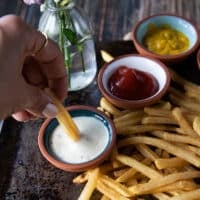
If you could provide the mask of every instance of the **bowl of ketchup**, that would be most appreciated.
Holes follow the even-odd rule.
[[[197,63],[200,70],[200,47],[197,53]]]
[[[106,99],[117,107],[122,108],[128,109],[135,108],[139,108],[150,105],[157,102],[164,95],[168,88],[170,83],[170,76],[169,72],[167,68],[163,63],[158,60],[137,54],[129,54],[127,55],[120,56],[108,63],[104,64],[100,70],[98,76],[98,85],[101,92]]]

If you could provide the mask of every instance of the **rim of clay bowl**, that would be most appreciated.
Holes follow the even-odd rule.
[[[185,57],[190,55],[198,48],[199,44],[199,36],[197,26],[190,20],[182,16],[177,15],[173,14],[169,14],[167,13],[165,14],[158,14],[152,15],[142,19],[143,20],[138,21],[136,25],[133,28],[132,34],[133,38],[133,44],[134,42],[135,46],[138,46],[143,49],[144,53],[145,51],[144,55],[147,55],[156,58],[160,60],[170,60],[177,59],[181,57]],[[161,16],[163,16],[176,17],[174,18],[180,19],[186,22],[192,26],[196,33],[197,37],[197,38],[193,46],[189,49],[181,53],[174,55],[160,55],[152,52],[146,48],[143,44],[139,42],[137,36],[136,36],[139,26],[146,21],[152,18],[159,17]]]
[[[57,159],[47,150],[44,139],[46,132],[45,130],[54,119],[46,119],[42,125],[39,131],[38,139],[38,143],[40,151],[44,158],[50,162],[50,163],[56,167],[65,171],[76,172],[81,172],[94,167],[98,165],[104,161],[110,154],[116,142],[116,130],[112,121],[109,117],[108,117],[102,112],[90,106],[80,105],[74,105],[66,108],[69,112],[72,112],[78,110],[85,110],[97,115],[103,119],[107,122],[107,127],[109,136],[109,140],[106,149],[104,149],[102,153],[92,160],[84,163],[72,164],[74,163],[66,163],[61,161]],[[105,121],[104,124],[105,126]]]
[[[150,56],[145,56],[138,54],[124,54],[126,55],[122,55],[115,58],[110,62],[104,64],[100,69],[98,76],[98,85],[101,92],[106,99],[115,105],[120,108],[128,109],[135,108],[140,108],[145,106],[150,105],[156,102],[162,97],[163,97],[167,90],[170,84],[171,78],[170,79],[170,74],[166,65],[157,59],[149,57]],[[105,89],[103,82],[103,78],[102,80],[105,71],[111,64],[117,61],[125,58],[129,58],[130,57],[139,57],[143,59],[147,59],[157,64],[163,71],[166,77],[166,81],[162,89],[160,90],[152,96],[149,97],[144,99],[138,100],[129,100],[121,99],[112,94],[108,89]],[[153,75],[155,74],[150,73]]]

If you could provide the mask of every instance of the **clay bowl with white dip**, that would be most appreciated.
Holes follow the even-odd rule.
[[[96,166],[100,164],[108,158],[115,144],[116,140],[116,133],[115,128],[112,121],[102,112],[93,107],[76,105],[67,107],[67,109],[72,117],[79,130],[80,134],[80,139],[77,141],[73,141],[63,130],[56,119],[47,119],[42,125],[39,131],[38,142],[39,148],[42,154],[50,163],[56,167],[65,171],[75,172],[79,172],[87,170]]]

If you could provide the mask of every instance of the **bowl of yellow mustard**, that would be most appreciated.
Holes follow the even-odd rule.
[[[139,53],[143,55],[152,57],[160,60],[167,64],[172,63],[176,63],[183,60],[187,58],[196,51],[199,45],[199,38],[198,31],[196,27],[193,23],[186,19],[182,17],[174,15],[168,14],[162,14],[158,15],[154,15],[141,20],[135,26],[133,30],[133,41],[136,48]]]

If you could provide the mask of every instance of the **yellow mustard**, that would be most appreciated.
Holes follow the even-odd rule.
[[[189,39],[183,33],[172,28],[169,25],[165,24],[158,26],[158,27],[153,24],[149,24],[147,32],[143,40],[143,43],[147,49],[157,54],[162,55],[175,55],[180,53],[183,52],[189,48]]]

